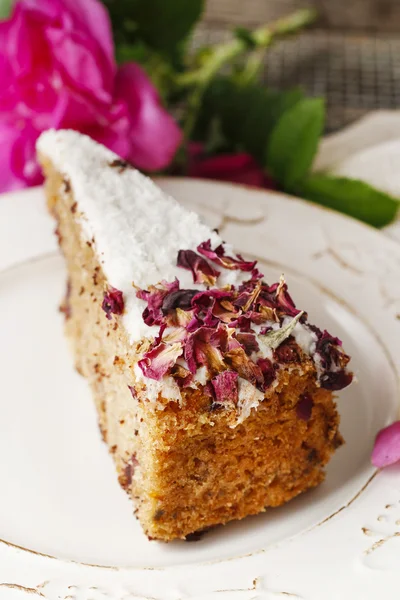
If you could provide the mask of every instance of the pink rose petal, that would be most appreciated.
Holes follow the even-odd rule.
[[[178,250],[177,266],[191,271],[193,276],[193,283],[203,283],[207,285],[214,285],[220,273],[215,269],[202,257],[192,250]]]
[[[174,120],[161,105],[158,93],[145,73],[138,65],[130,63],[122,66],[118,72],[116,82],[116,99],[124,103],[131,118],[131,130],[129,160],[139,168],[147,170],[158,170],[167,166],[171,161],[181,141],[182,133]]]
[[[381,430],[376,437],[374,447],[372,452],[371,461],[373,465],[379,468],[385,467],[400,461],[400,421],[396,421],[396,422]]]
[[[115,288],[111,287],[105,292],[102,304],[102,308],[106,314],[107,319],[111,320],[113,314],[119,315],[123,314],[124,310],[124,302],[123,293]]]
[[[233,371],[224,371],[211,380],[211,383],[213,387],[217,403],[224,404],[228,403],[236,405],[238,401],[238,373]]]
[[[147,306],[143,311],[142,316],[145,323],[150,326],[155,325],[161,325],[164,320],[163,305],[166,298],[171,294],[179,290],[179,283],[176,278],[171,284],[165,281],[160,282],[157,286],[150,286],[148,290],[138,290],[136,294],[138,298],[147,302]]]
[[[111,72],[115,72],[114,47],[112,30],[108,12],[101,2],[94,0],[62,0],[63,6],[73,14],[75,20],[79,23],[81,28],[86,30],[94,40],[95,39],[102,51],[105,62],[106,61]]]
[[[156,380],[161,380],[164,375],[168,372],[182,353],[182,345],[179,341],[170,345],[162,343],[146,353],[143,358],[137,363],[146,377]]]
[[[245,261],[239,254],[235,257],[230,257],[225,255],[225,250],[222,244],[217,247],[213,250],[211,247],[211,241],[209,240],[200,244],[197,248],[198,252],[217,264],[227,269],[247,271],[251,271],[255,268],[257,261]]]
[[[107,69],[101,62],[101,57],[97,44],[77,33],[72,32],[68,35],[58,28],[47,27],[45,34],[46,39],[51,47],[54,66],[62,75],[63,81],[76,87],[83,93],[87,93],[94,96],[99,102],[110,103],[112,99],[114,74],[107,63]]]
[[[36,157],[35,144],[38,134],[33,128],[27,125],[24,130],[24,138],[22,138],[19,131],[6,124],[2,124],[0,120],[0,147],[2,148],[0,176],[0,190],[5,190],[10,191],[20,189],[26,186],[27,181],[29,185],[37,185],[41,183],[43,179],[41,171],[36,161]]]
[[[188,174],[193,177],[211,179],[239,183],[258,187],[262,187],[264,182],[264,173],[253,158],[248,154],[244,153],[230,154],[226,154],[208,157],[199,157],[198,146],[191,150],[192,160],[188,170]]]
[[[181,132],[173,119],[161,105],[158,93],[145,73],[135,64],[124,65],[117,74],[110,19],[107,10],[99,0],[16,0],[11,17],[0,24],[0,140],[8,144],[0,178],[0,192],[40,183],[42,179],[34,153],[34,143],[41,132],[49,128],[72,128],[89,135],[140,167],[149,170],[162,168],[170,162],[181,140]]]

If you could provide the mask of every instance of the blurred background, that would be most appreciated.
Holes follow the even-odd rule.
[[[268,68],[264,68],[263,79],[274,88],[286,89],[299,84],[309,95],[326,97],[327,104],[326,132],[336,131],[374,109],[391,109],[400,107],[400,0],[316,0],[309,2],[298,0],[208,0],[203,20],[195,34],[195,44],[214,43],[227,39],[231,36],[232,26],[245,26],[254,27],[277,19],[299,8],[314,7],[318,12],[318,20],[312,27],[290,38],[277,42],[268,52]]]
[[[227,181],[286,192],[340,211],[380,228],[392,222],[398,215],[400,203],[400,111],[400,78],[400,0],[0,0],[0,142],[5,151],[0,178],[0,193],[42,183],[42,174],[35,155],[35,142],[42,131],[51,128],[71,128],[91,136],[143,171]]]

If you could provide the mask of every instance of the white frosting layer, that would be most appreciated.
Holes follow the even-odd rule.
[[[305,325],[299,322],[298,322],[291,333],[297,343],[303,351],[305,353],[312,356],[315,354],[316,349],[316,345],[318,338],[316,334]],[[290,317],[286,317],[283,321],[282,325],[285,326],[293,319]]]
[[[256,409],[260,403],[264,400],[264,394],[248,381],[240,377],[238,379],[238,406],[237,406],[239,415],[236,423],[231,427],[233,428],[247,419],[250,414],[252,409]]]
[[[172,198],[163,193],[149,178],[132,168],[127,168],[121,174],[119,169],[109,166],[118,156],[90,138],[71,130],[49,130],[41,135],[37,144],[38,151],[49,159],[54,165],[69,181],[79,211],[82,215],[81,225],[86,239],[95,239],[95,247],[105,275],[110,284],[123,292],[125,303],[124,325],[132,343],[154,334],[159,328],[153,330],[144,323],[141,314],[146,305],[144,301],[137,298],[132,282],[141,289],[146,289],[164,279],[171,282],[177,276],[182,288],[201,288],[200,284],[193,284],[192,273],[176,266],[177,254],[180,249],[195,249],[200,243],[210,239],[213,247],[223,242],[221,237],[202,222],[197,214],[189,211]],[[249,274],[238,271],[222,269],[218,281],[219,286],[241,283]],[[227,252],[233,251],[226,245]]]

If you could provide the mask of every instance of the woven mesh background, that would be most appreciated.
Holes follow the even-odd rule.
[[[346,32],[339,32],[335,30],[311,30],[278,42],[268,52],[263,74],[266,84],[278,89],[285,89],[295,86],[300,86],[310,95],[323,95],[327,102],[327,132],[338,130],[371,110],[381,108],[400,108],[400,35],[388,34],[366,34]],[[230,37],[227,29],[203,24],[197,32],[195,38],[195,46],[219,42]]]

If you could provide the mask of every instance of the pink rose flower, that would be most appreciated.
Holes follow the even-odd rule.
[[[379,468],[385,467],[400,461],[400,421],[397,421],[383,429],[377,434],[372,454],[371,461],[373,465]]]
[[[189,149],[189,158],[188,175],[192,177],[226,181],[246,185],[271,189],[276,189],[276,184],[269,175],[265,173],[252,156],[244,152],[238,153],[230,153],[213,156],[205,156],[203,152],[203,145],[199,143],[191,143]]]
[[[0,22],[0,137],[2,152],[2,167],[0,171],[0,191],[15,189],[40,183],[42,178],[35,156],[35,142],[41,132],[49,128],[71,128],[89,134],[140,168],[147,170],[160,170],[170,163],[181,140],[181,132],[173,119],[161,106],[159,95],[146,75],[137,64],[126,64],[118,70],[114,58],[114,48],[108,12],[98,0],[17,0],[10,20]]]

